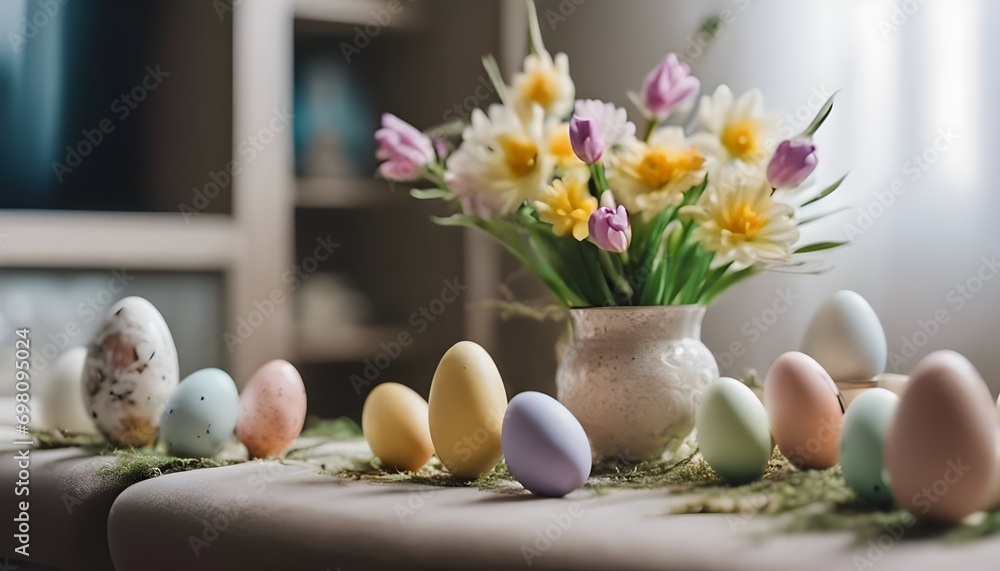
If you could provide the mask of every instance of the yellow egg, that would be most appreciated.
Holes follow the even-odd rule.
[[[501,426],[507,406],[506,392],[498,369],[489,354],[478,344],[463,340],[450,348],[442,358],[433,377],[429,399],[429,415],[430,431],[436,453],[448,470],[459,477],[474,478],[491,471],[501,459]]]
[[[420,395],[408,387],[398,383],[381,383],[371,391],[364,404],[362,415],[362,429],[366,440],[372,451],[386,466],[401,470],[414,471],[425,465],[434,452],[428,422],[428,404]]]

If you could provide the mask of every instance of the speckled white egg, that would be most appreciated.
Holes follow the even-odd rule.
[[[803,341],[802,352],[810,356],[820,364],[835,382],[867,380],[883,372],[888,354],[887,341],[881,322],[871,305],[858,293],[848,290],[843,290],[836,293],[819,308],[808,325]]]
[[[516,395],[508,404],[503,421],[501,438],[503,454],[511,474],[528,490],[539,496],[562,497],[584,485],[591,471],[591,446],[582,425],[568,409],[554,398],[539,392],[529,391]]]
[[[769,421],[764,405],[749,387],[734,378],[722,377],[714,381],[704,393],[696,418],[697,438],[701,454],[716,473],[728,482],[738,484],[754,480],[762,476],[770,459],[772,448]]]
[[[886,429],[899,402],[899,397],[891,391],[880,388],[872,388],[857,396],[847,409],[844,418],[841,436],[839,461],[841,465],[845,481],[859,496],[876,505],[889,506],[893,504],[893,497],[884,476],[883,465],[883,452]]]
[[[194,372],[183,380],[171,396],[161,418],[160,425],[160,440],[166,444],[171,454],[182,457],[211,457],[219,453],[233,435],[239,408],[239,395],[234,380],[225,372],[214,367]]]
[[[176,349],[168,327],[162,316],[150,302],[140,297],[126,297],[112,306],[88,345],[83,377],[83,396],[86,407],[95,425],[111,444],[117,446],[141,446],[151,444],[156,436],[160,417],[178,381],[179,369]]]
[[[59,430],[77,433],[94,433],[96,429],[80,396],[80,388],[87,351],[85,347],[75,347],[65,352],[35,379],[34,388],[38,409],[37,428],[49,430]]]

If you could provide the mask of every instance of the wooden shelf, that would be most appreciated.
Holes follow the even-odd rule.
[[[357,362],[373,358],[382,351],[380,344],[395,341],[401,331],[409,331],[406,325],[353,325],[341,328],[322,339],[316,339],[301,332],[298,333],[295,351],[295,360],[301,363],[322,363]]]
[[[394,186],[388,181],[376,178],[358,177],[302,177],[297,180],[296,206],[300,208],[362,208],[385,204],[407,195],[409,187],[398,183]]]

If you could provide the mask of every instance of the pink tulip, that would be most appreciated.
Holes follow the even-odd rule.
[[[601,249],[615,253],[621,253],[627,250],[631,242],[632,232],[630,221],[624,205],[616,205],[611,190],[606,190],[601,196],[601,207],[592,213],[588,223],[590,235],[589,239]]]
[[[773,188],[793,188],[799,186],[816,168],[818,161],[815,144],[808,138],[795,138],[797,139],[786,140],[780,143],[767,168],[767,178]]]
[[[375,133],[375,137],[379,144],[376,154],[377,159],[386,161],[379,167],[379,171],[385,178],[398,181],[410,181],[420,179],[423,167],[435,159],[434,147],[430,139],[416,128],[392,114],[384,113],[382,117],[382,128]]]
[[[646,78],[643,89],[643,100],[646,107],[656,120],[663,120],[675,110],[686,100],[700,89],[700,83],[698,79],[690,74],[690,69],[688,65],[680,63],[675,53],[669,53],[659,65],[649,72]]]

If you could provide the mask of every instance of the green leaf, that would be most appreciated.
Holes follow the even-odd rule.
[[[848,241],[828,241],[826,242],[819,242],[800,247],[793,252],[795,254],[816,252],[839,247],[851,243]]]
[[[708,181],[708,177],[706,174],[701,183],[692,187],[684,193],[684,198],[680,206],[687,206],[695,204],[700,198],[706,189]]]
[[[507,104],[508,98],[506,90],[506,86],[503,80],[500,68],[495,58],[491,53],[482,58],[484,68],[499,97],[504,104]]]
[[[846,211],[850,211],[852,209],[848,207],[843,207],[824,213],[805,218],[797,222],[797,226],[802,226],[822,219],[835,214]]]
[[[707,305],[711,303],[722,293],[727,289],[736,283],[752,275],[758,271],[754,266],[750,266],[741,270],[727,273],[717,281],[715,285],[702,294],[701,301]]]
[[[802,137],[811,137],[820,127],[832,111],[833,103],[834,99],[839,91],[839,90],[831,95],[821,108],[813,120],[799,136]]]
[[[464,214],[458,213],[446,217],[430,216],[431,221],[442,226],[465,227],[485,229],[485,221],[481,218]]]
[[[532,53],[538,54],[546,51],[541,34],[537,11],[535,4],[533,0],[526,0],[528,15],[530,40]]]
[[[833,193],[842,183],[845,180],[849,173],[845,173],[842,177],[820,192],[819,194],[803,203],[799,206],[803,207],[818,201]]]
[[[447,190],[438,188],[432,188],[428,189],[411,189],[409,194],[413,197],[419,199],[432,199],[445,198],[449,199],[453,197],[453,193]]]

